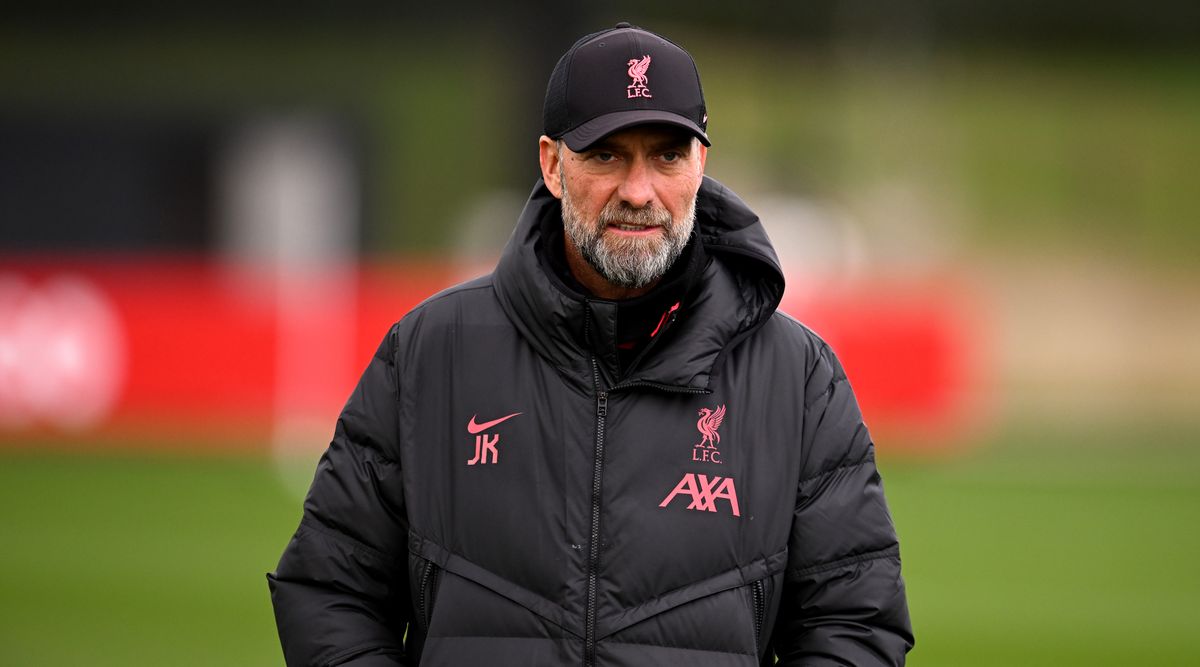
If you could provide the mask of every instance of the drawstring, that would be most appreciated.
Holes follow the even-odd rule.
[[[651,332],[650,337],[653,338],[659,331],[669,316],[675,312],[679,307],[681,303],[677,302],[669,308],[661,317],[655,329]]]

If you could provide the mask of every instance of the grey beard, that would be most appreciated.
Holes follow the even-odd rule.
[[[579,250],[584,260],[608,282],[621,288],[636,289],[646,287],[663,277],[682,253],[694,226],[695,216],[695,198],[691,201],[681,220],[673,222],[668,210],[650,208],[636,209],[622,203],[610,202],[601,212],[594,224],[586,221],[575,207],[566,186],[566,179],[561,179],[563,191],[561,206],[565,233]],[[605,237],[604,232],[607,225],[616,222],[661,226],[664,232],[663,238]]]

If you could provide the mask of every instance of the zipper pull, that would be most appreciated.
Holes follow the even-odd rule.
[[[607,400],[608,392],[599,392],[597,396],[597,411],[599,417],[605,417],[607,410]]]

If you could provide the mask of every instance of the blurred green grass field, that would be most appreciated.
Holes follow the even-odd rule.
[[[1191,665],[1200,653],[1200,635],[1194,629],[1200,584],[1198,520],[1200,516],[1200,457],[1194,433],[1141,434],[1090,438],[1017,433],[950,460],[928,461],[889,457],[880,462],[901,540],[918,647],[909,658],[912,665]],[[264,575],[274,564],[299,518],[300,502],[285,490],[269,460],[112,456],[21,453],[0,457],[0,665],[282,665]]]

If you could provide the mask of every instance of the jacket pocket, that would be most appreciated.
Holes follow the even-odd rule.
[[[441,570],[436,564],[428,560],[424,560],[421,577],[416,609],[419,622],[423,631],[428,632],[433,612]]]

